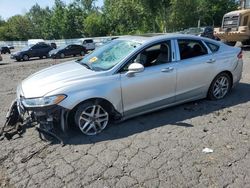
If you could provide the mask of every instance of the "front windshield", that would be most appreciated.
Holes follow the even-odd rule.
[[[133,51],[139,46],[140,46],[140,43],[134,41],[122,40],[115,40],[97,49],[92,53],[88,55],[79,62],[82,64],[86,64],[94,70],[98,71],[103,70],[108,70],[112,68]]]

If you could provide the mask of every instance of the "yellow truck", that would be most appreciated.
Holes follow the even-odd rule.
[[[233,11],[225,14],[223,18],[221,27],[219,28],[215,28],[214,31],[214,35],[219,38],[226,43],[233,46],[235,45],[237,41],[241,41],[243,45],[250,45],[250,0],[241,0],[241,3],[240,10]]]

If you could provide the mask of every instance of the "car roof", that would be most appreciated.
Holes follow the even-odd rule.
[[[182,38],[187,39],[191,39],[202,40],[209,41],[215,43],[217,43],[218,42],[207,38],[196,36],[188,34],[169,33],[168,33],[149,33],[151,34],[137,35],[126,36],[122,36],[119,38],[115,40],[130,40],[138,42],[143,44],[146,43],[159,40],[170,39]]]

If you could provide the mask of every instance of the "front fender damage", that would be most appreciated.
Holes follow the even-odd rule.
[[[18,100],[14,100],[11,105],[6,116],[6,121],[0,132],[1,139],[5,138],[9,140],[13,138],[16,134],[20,136],[25,132],[27,128],[32,127],[36,127],[36,129],[39,133],[40,137],[45,138],[40,135],[45,134],[51,137],[55,138],[60,141],[61,144],[64,144],[62,139],[57,135],[55,130],[59,127],[63,133],[67,133],[68,129],[68,125],[67,121],[69,113],[69,110],[63,108],[59,106],[55,106],[38,108],[25,108]]]

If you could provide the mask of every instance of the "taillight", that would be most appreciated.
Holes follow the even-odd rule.
[[[237,56],[238,59],[242,59],[243,58],[243,54],[242,49]]]

